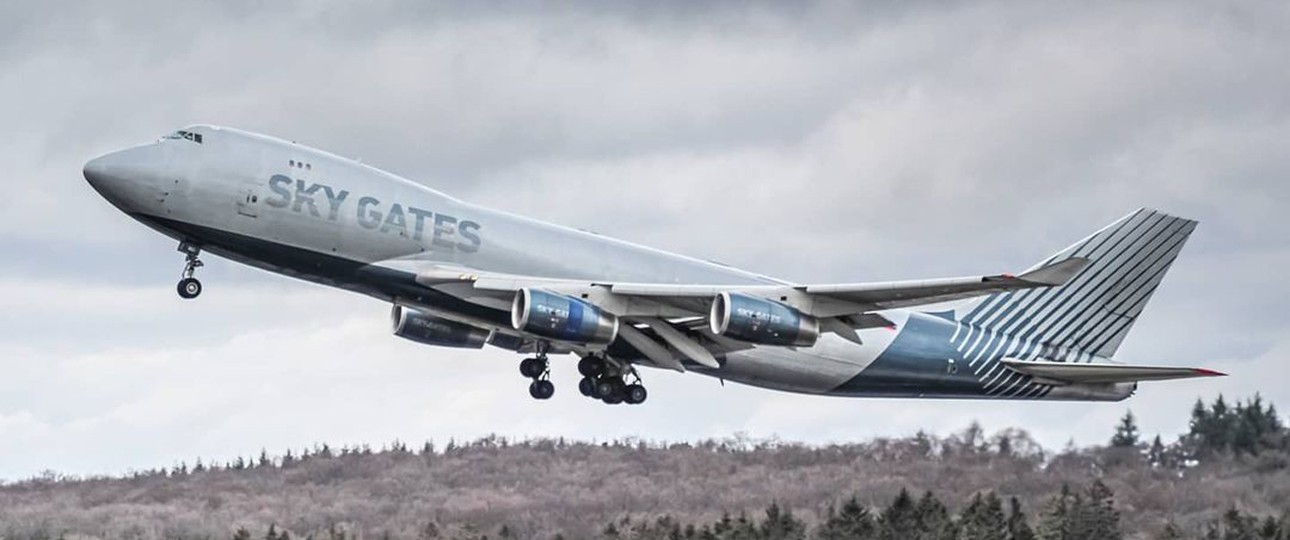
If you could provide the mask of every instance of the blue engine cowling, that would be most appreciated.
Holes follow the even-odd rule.
[[[491,330],[435,316],[399,305],[394,305],[392,312],[393,334],[420,343],[437,346],[480,349],[489,341]]]
[[[517,292],[512,308],[512,325],[516,330],[559,341],[588,344],[607,345],[615,340],[619,327],[618,318],[590,303],[577,298],[536,289],[524,288]]]
[[[819,323],[817,319],[785,304],[770,300],[738,293],[723,292],[714,298],[709,320],[711,330],[718,335],[751,343],[782,346],[808,347],[814,345],[819,336]]]

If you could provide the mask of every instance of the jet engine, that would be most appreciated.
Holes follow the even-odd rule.
[[[516,293],[512,308],[512,325],[517,330],[559,341],[600,345],[607,345],[615,340],[619,327],[619,318],[582,299],[536,289],[524,288]]]
[[[437,346],[480,349],[490,338],[490,330],[435,316],[399,305],[394,305],[392,312],[393,333],[397,336],[420,343]]]
[[[711,330],[717,335],[757,344],[784,346],[807,347],[814,345],[819,336],[819,323],[817,319],[783,303],[739,293],[723,292],[716,296],[712,305],[709,320]]]

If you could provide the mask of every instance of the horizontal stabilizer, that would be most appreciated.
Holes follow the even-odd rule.
[[[1226,374],[1202,368],[1151,366],[1098,363],[1078,363],[1039,361],[1028,361],[1003,358],[1002,362],[1009,368],[1024,374],[1040,379],[1049,384],[1087,384],[1133,382],[1221,376]]]

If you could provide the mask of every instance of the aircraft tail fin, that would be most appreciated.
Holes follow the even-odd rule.
[[[1049,357],[1075,351],[1108,358],[1114,354],[1196,226],[1196,222],[1149,209],[1140,209],[1106,227],[1035,266],[1033,270],[1070,258],[1082,258],[1090,261],[1062,286],[1000,293],[989,296],[967,308],[961,321],[1011,335],[1021,340],[1041,343],[1049,353],[1039,355]]]

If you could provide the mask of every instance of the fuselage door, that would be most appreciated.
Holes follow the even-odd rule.
[[[259,186],[254,183],[249,182],[243,183],[238,192],[236,203],[237,214],[253,218],[258,217],[259,195]]]

